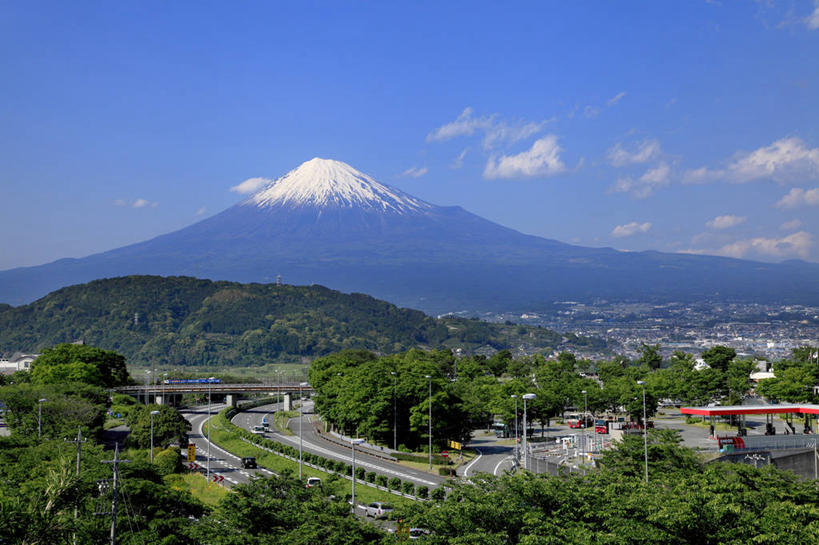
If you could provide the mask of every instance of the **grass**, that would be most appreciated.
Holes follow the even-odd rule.
[[[164,477],[164,481],[172,488],[176,490],[189,492],[191,494],[203,503],[211,507],[215,507],[230,491],[226,488],[206,480],[204,476],[199,473],[188,473],[184,474],[172,474]]]
[[[289,473],[293,475],[298,475],[298,462],[268,452],[241,440],[238,435],[225,427],[222,413],[213,417],[213,426],[211,430],[211,440],[228,451],[240,457],[251,456],[256,457],[258,465],[278,474]],[[344,495],[351,493],[351,482],[335,475],[303,465],[302,470],[303,478],[312,477],[319,477],[329,494]],[[356,502],[360,504],[375,501],[388,501],[397,507],[411,505],[413,500],[392,494],[358,483],[356,489]],[[203,428],[206,434],[208,424]]]
[[[107,430],[126,424],[125,419],[121,418],[120,419],[112,417],[107,417],[103,425],[103,430]]]
[[[289,429],[287,425],[290,419],[298,417],[299,414],[298,411],[278,411],[274,413],[273,422],[276,428],[281,432],[287,435],[293,435],[293,432]]]
[[[433,467],[432,473],[438,475],[438,468],[448,467],[454,469],[470,462],[477,454],[472,448],[467,448],[462,451],[462,457],[459,459],[455,453],[457,451],[450,451],[450,455],[452,458],[453,464],[447,466],[434,464]],[[412,461],[400,460],[396,462],[403,466],[417,470],[429,472],[429,462],[418,462]],[[416,453],[420,456],[426,454],[422,453]]]

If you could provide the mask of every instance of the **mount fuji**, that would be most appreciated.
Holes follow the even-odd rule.
[[[719,257],[653,252],[622,252],[607,248],[587,248],[524,234],[481,218],[461,208],[436,206],[379,182],[339,161],[314,158],[274,181],[241,202],[208,219],[154,239],[78,259],[62,259],[46,265],[0,271],[0,301],[16,304],[28,302],[60,287],[106,277],[134,274],[182,275],[243,282],[274,282],[279,275],[289,284],[321,284],[334,289],[366,293],[397,304],[432,312],[463,310],[533,310],[550,305],[555,299],[688,301],[717,300],[819,304],[819,265],[796,261],[773,264]]]

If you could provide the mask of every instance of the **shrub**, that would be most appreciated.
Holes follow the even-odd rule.
[[[182,471],[183,467],[182,459],[180,455],[180,450],[176,447],[172,447],[155,453],[154,458],[154,464],[158,473],[162,475],[168,475]]]
[[[415,490],[415,486],[414,483],[410,482],[406,481],[408,482],[403,482],[402,489],[403,493],[406,494],[410,495],[414,495]]]
[[[397,477],[394,477],[389,479],[388,484],[388,488],[391,490],[399,490],[401,486],[401,479]]]
[[[443,487],[440,487],[433,489],[431,493],[431,498],[436,501],[443,501],[446,497],[446,492],[444,488]]]
[[[376,473],[374,472],[367,472],[365,475],[365,480],[370,483],[374,483],[376,479]]]
[[[376,478],[376,484],[379,486],[386,487],[388,483],[388,478],[384,475],[377,475]]]
[[[416,496],[422,499],[427,499],[429,495],[429,488],[426,486],[421,485],[417,488],[416,492]]]
[[[361,467],[357,467],[356,470],[356,478],[359,479],[363,480],[365,477],[365,468]]]

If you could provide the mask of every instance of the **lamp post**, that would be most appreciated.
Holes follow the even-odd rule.
[[[42,403],[46,402],[47,400],[46,398],[42,398],[38,400],[38,438],[40,438],[41,440],[42,434]]]
[[[515,400],[514,424],[515,428],[515,460],[516,468],[519,461],[519,454],[518,439],[519,441],[518,432],[518,395],[514,394],[510,396]]]
[[[305,382],[301,382],[299,385],[299,478],[301,481],[303,472],[303,436],[302,432],[303,424],[303,399],[302,388],[309,384]]]
[[[158,410],[154,410],[150,412],[150,463],[153,464],[154,452],[154,416],[159,414],[161,412]]]
[[[145,397],[144,401],[146,406],[148,405],[149,394],[148,392],[149,382],[151,370],[147,369],[146,371],[145,369]]]
[[[393,450],[397,451],[397,406],[396,389],[397,373],[393,371],[389,373],[392,375],[393,379],[393,427],[394,443]]]
[[[645,483],[648,484],[648,467],[647,444],[647,431],[646,408],[646,400],[645,385],[645,381],[639,380],[636,384],[641,385],[642,389],[643,411],[643,424],[644,446],[645,475]]]
[[[169,374],[167,371],[163,373],[162,393],[163,403],[164,405],[168,405],[167,390],[167,378]]]
[[[527,454],[527,413],[526,400],[536,399],[536,394],[532,393],[527,393],[522,396],[524,401],[523,422],[523,449],[524,465],[524,469],[528,469]]]
[[[215,377],[209,377],[208,388],[208,423],[207,442],[208,444],[207,459],[206,480],[209,481],[210,467],[210,451],[211,447],[210,436],[211,424],[210,420],[211,416],[211,390],[212,382]]]
[[[587,451],[587,444],[586,446],[587,436],[587,391],[582,389],[582,393],[584,396],[584,402],[583,425],[583,433],[582,431],[583,443],[582,454],[584,458]]]
[[[352,448],[352,511],[354,515],[356,506],[355,499],[356,470],[355,453],[355,446],[364,443],[364,439],[356,438],[351,440]]]
[[[429,382],[428,414],[428,428],[429,446],[428,444],[429,452],[428,451],[429,458],[429,470],[432,471],[432,407],[432,401],[431,397],[432,389],[431,375],[425,375]]]

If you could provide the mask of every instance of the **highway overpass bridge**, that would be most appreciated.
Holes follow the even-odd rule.
[[[272,396],[282,395],[287,406],[291,395],[299,393],[309,395],[313,393],[313,388],[306,383],[280,383],[276,384],[264,383],[241,383],[235,384],[213,383],[175,383],[150,385],[134,385],[115,388],[115,392],[133,396],[140,402],[172,405],[177,405],[184,394],[199,394],[224,401],[234,407],[242,396],[266,394]]]

